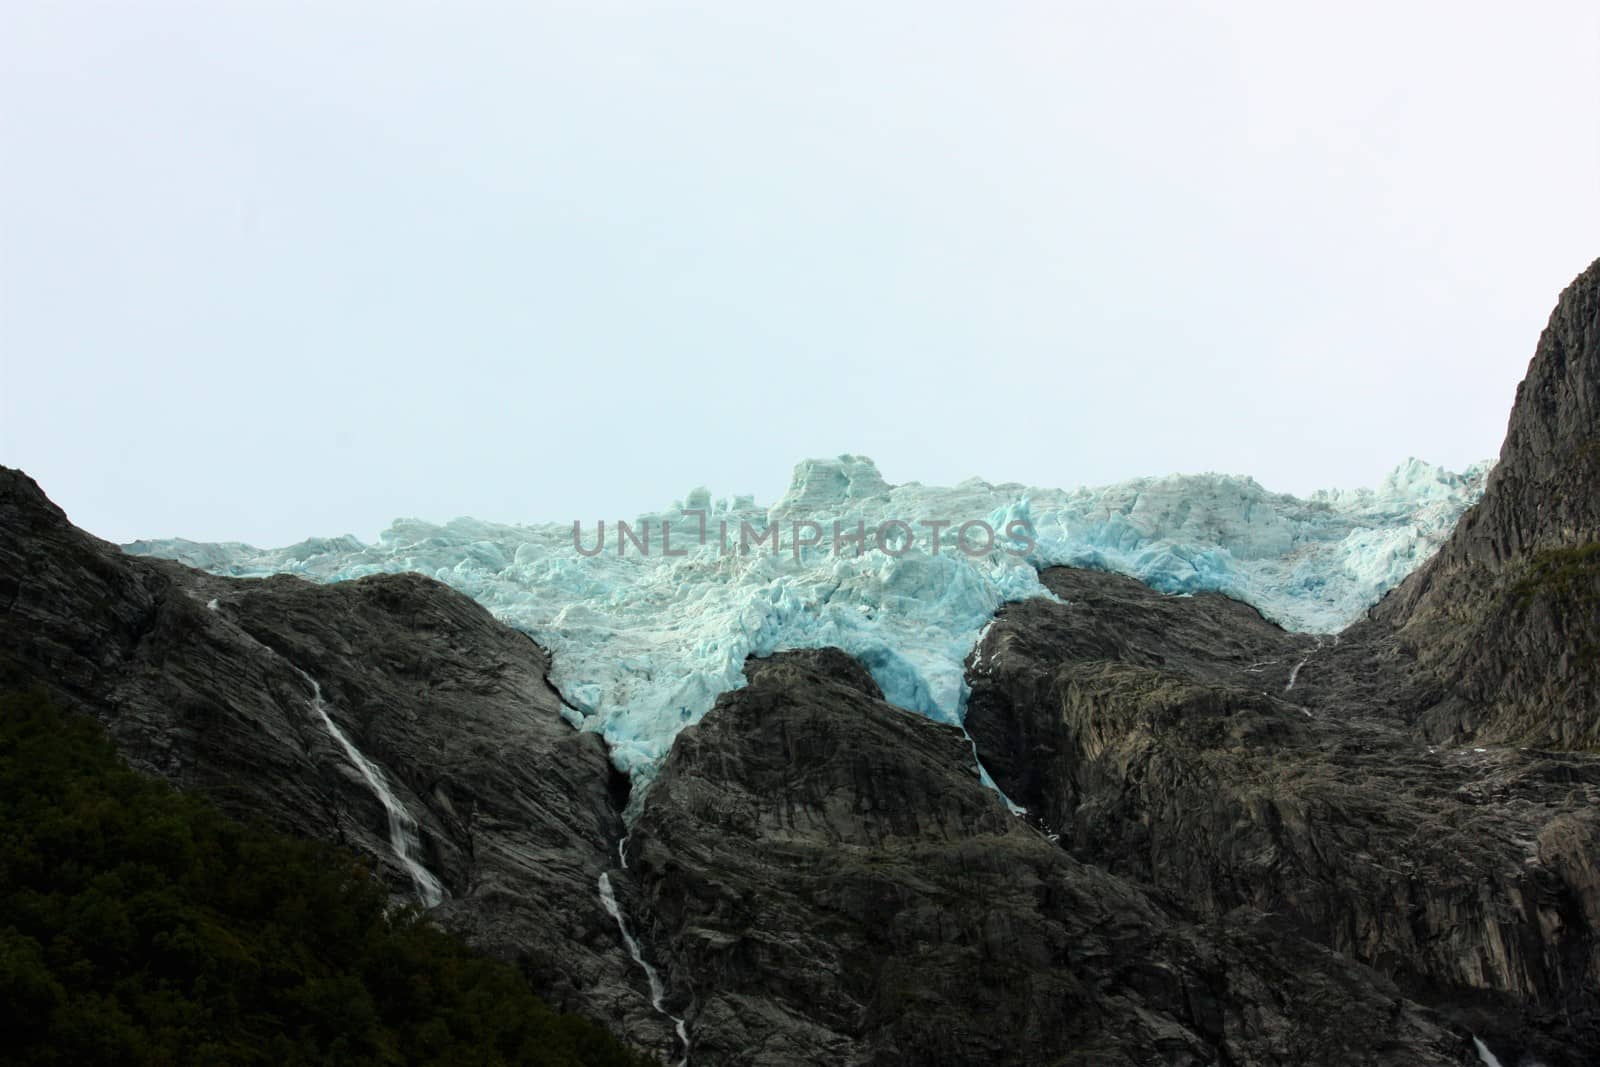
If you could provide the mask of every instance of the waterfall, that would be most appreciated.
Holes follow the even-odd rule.
[[[1304,657],[1293,667],[1284,690],[1286,692],[1291,691],[1294,687],[1301,669],[1306,665],[1315,653],[1323,648],[1323,639],[1318,637],[1314,648],[1308,651]]]
[[[421,849],[419,828],[416,821],[390,788],[381,769],[366,758],[346,736],[328,714],[319,683],[305,671],[231,619],[226,619],[246,641],[287,665],[309,686],[312,692],[310,707],[382,804],[388,816],[391,850],[412,879],[418,896],[425,907],[430,908],[442,902],[446,893],[441,883],[418,860]],[[214,598],[204,605],[210,611],[223,616],[218,599]]]
[[[310,706],[385,809],[388,817],[390,844],[394,855],[410,876],[423,906],[430,909],[444,900],[444,887],[419,861],[421,846],[418,824],[390,788],[382,771],[362,754],[333,721],[326,708],[319,683],[297,667],[293,669],[312,687],[313,695]]]
[[[639,943],[629,930],[618,903],[608,874],[600,873],[598,885],[599,895],[603,908],[615,921],[633,962],[644,972],[649,985],[651,1005],[656,1012],[672,1022],[677,1036],[684,1049],[684,1056],[677,1067],[689,1067],[689,1037],[684,1020],[669,1013],[664,1004],[665,989],[657,971],[644,957]]]
[[[980,782],[983,786],[996,794],[1012,815],[1024,816],[1028,813],[1026,809],[1012,801],[993,779],[982,762],[975,739],[969,734],[963,722],[960,726],[963,737],[969,744]]]
[[[956,713],[954,723],[961,731],[962,736],[969,746],[980,783],[986,788],[995,793],[1010,813],[1019,817],[1027,815],[1027,809],[1013,802],[994,780],[983,763],[975,740],[965,726],[968,702],[970,695],[970,685],[963,679],[958,696]],[[980,633],[976,648],[981,648],[983,633]]]

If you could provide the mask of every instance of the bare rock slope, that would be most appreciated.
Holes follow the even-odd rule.
[[[1596,689],[1600,608],[1600,266],[1597,262],[1562,295],[1518,394],[1504,450],[1485,494],[1437,556],[1361,621],[1333,640],[1284,633],[1247,607],[1216,596],[1170,599],[1115,575],[1056,569],[1043,577],[1062,602],[1035,601],[1007,607],[969,660],[969,728],[1000,786],[1057,832],[1074,855],[1136,881],[1200,922],[1244,905],[1272,912],[1312,940],[1393,979],[1405,992],[1486,1037],[1509,1064],[1525,1052],[1551,1064],[1600,1060],[1600,695]]]
[[[420,575],[386,575],[326,586],[287,577],[252,580],[217,578],[176,564],[132,557],[74,527],[25,474],[0,467],[0,670],[10,684],[43,683],[62,703],[99,717],[132,765],[210,794],[234,815],[263,818],[280,829],[347,844],[366,854],[399,893],[417,895],[416,879],[396,855],[391,819],[377,792],[314,705],[372,767],[417,828],[413,860],[443,888],[439,920],[485,950],[521,962],[552,1001],[609,1023],[647,1047],[670,1048],[674,1037],[655,1012],[595,887],[621,835],[619,783],[598,737],[563,722],[544,651],[463,595]]]
[[[1289,634],[1224,596],[1166,597],[1119,575],[1053,568],[1042,577],[1059,599],[1008,605],[968,658],[968,730],[992,777],[1029,815],[1014,817],[981,780],[968,737],[888,704],[863,668],[837,650],[790,652],[746,664],[748,683],[679,735],[629,837],[619,815],[628,797],[598,737],[566,725],[542,649],[444,585],[406,574],[321,586],[290,578],[233,580],[123,553],[75,528],[24,474],[0,468],[0,683],[46,685],[61,701],[99,717],[135,766],[213,795],[232,811],[363,850],[397,892],[433,900],[439,921],[492,952],[522,961],[542,994],[603,1021],[665,1057],[701,1065],[1393,1065],[1478,1063],[1474,1033],[1505,1062],[1568,1067],[1600,1061],[1600,510],[1600,262],[1564,292],[1518,394],[1505,447],[1486,494],[1437,557],[1338,639]],[[598,890],[603,878],[637,942],[625,937]]]

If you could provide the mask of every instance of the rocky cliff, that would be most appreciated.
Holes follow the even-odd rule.
[[[1600,345],[1600,264],[1599,260],[1567,287],[1552,315],[1516,397],[1503,449],[1480,503],[1468,512],[1437,556],[1388,597],[1373,614],[1399,631],[1399,640],[1448,691],[1449,698],[1428,710],[1427,729],[1436,738],[1480,737],[1488,740],[1594,750],[1600,747],[1600,545]]]
[[[75,529],[24,474],[0,468],[0,683],[45,685],[60,701],[99,717],[135,766],[213,795],[230,810],[363,851],[390,885],[476,944],[524,964],[542,994],[603,1021],[659,1055],[700,1064],[1406,1065],[1480,1063],[1474,1033],[1504,1062],[1573,1067],[1600,1059],[1600,693],[1600,516],[1591,493],[1600,470],[1600,263],[1564,293],[1518,395],[1505,448],[1485,496],[1430,564],[1337,639],[1291,634],[1222,595],[1167,596],[1119,575],[1054,567],[1040,577],[1053,596],[1005,606],[966,661],[968,736],[888,703],[862,665],[837,650],[792,651],[745,663],[748,681],[681,732],[626,837],[627,788],[598,737],[567,725],[544,651],[464,597],[427,578],[395,574],[317,586],[294,578],[232,579],[126,554]],[[1011,815],[982,772],[1028,813]]]
[[[399,894],[442,897],[432,914],[476,944],[525,964],[541,993],[611,1024],[641,1046],[680,1059],[679,1017],[697,1064],[1306,1064],[1458,1064],[1472,1061],[1469,1035],[1374,969],[1340,955],[1252,901],[1198,916],[1128,874],[1074,855],[1042,828],[1011,814],[979,777],[971,746],[959,731],[887,704],[863,668],[839,651],[792,652],[746,665],[751,680],[680,737],[629,839],[617,815],[627,798],[595,735],[575,731],[562,720],[543,651],[463,597],[419,576],[384,576],[319,587],[293,578],[229,579],[125,555],[74,528],[24,474],[0,474],[0,634],[6,683],[43,682],[59,700],[100,717],[136,766],[214,795],[230,810],[364,851]],[[604,875],[631,930],[624,936],[597,889]],[[655,991],[641,961],[653,962],[665,985]]]
[[[1390,981],[1311,942],[1263,910],[1243,905],[1196,921],[1131,881],[1074,857],[1036,827],[1010,813],[976,777],[970,746],[958,731],[885,704],[863,671],[840,653],[785,653],[751,665],[749,687],[723,696],[710,716],[682,734],[634,832],[630,852],[654,942],[667,961],[702,1064],[1298,1064],[1321,1063],[1446,1064],[1470,1061],[1468,1038],[1402,995]]]
[[[1308,938],[1393,979],[1406,992],[1485,1036],[1509,1063],[1524,1052],[1550,1063],[1588,1063],[1600,1048],[1600,817],[1600,758],[1593,750],[1600,722],[1594,670],[1600,599],[1600,514],[1595,505],[1600,404],[1600,263],[1564,292],[1518,394],[1504,451],[1485,494],[1437,556],[1362,622],[1332,639],[1287,634],[1245,606],[1215,596],[1169,599],[1118,575],[1056,569],[1042,576],[1061,602],[1037,600],[1007,607],[969,659],[969,728],[998,784],[1056,832],[1074,855],[1138,882],[1197,920],[1248,905],[1280,916]]]
[[[1218,597],[1166,598],[1120,576],[1058,569],[1044,576],[1065,603],[1034,601],[1008,608],[973,655],[968,726],[997,782],[1055,833],[1072,854],[1141,885],[1199,923],[1247,907],[1273,914],[1302,936],[1393,980],[1409,996],[1439,1009],[1500,1047],[1537,1051],[1549,1062],[1583,1063],[1573,1050],[1600,1046],[1600,970],[1593,910],[1594,802],[1600,799],[1600,761],[1586,754],[1429,744],[1414,731],[1408,709],[1429,697],[1370,624],[1325,642],[1281,632],[1241,605]]]
[[[474,944],[528,967],[541,994],[610,1024],[644,1046],[670,1049],[674,1035],[655,1012],[595,887],[614,857],[625,783],[614,775],[599,737],[574,730],[560,717],[560,697],[547,682],[548,658],[529,638],[501,625],[472,600],[418,575],[389,575],[326,586],[286,577],[251,580],[217,578],[173,563],[133,558],[75,528],[25,474],[0,468],[0,670],[9,684],[42,682],[61,703],[99,717],[132,765],[213,795],[226,810],[304,835],[343,842],[368,856],[397,891],[415,897],[418,881],[395,847],[396,823],[358,761],[364,760],[402,810],[400,832],[416,835],[411,858],[444,894],[435,915]]]

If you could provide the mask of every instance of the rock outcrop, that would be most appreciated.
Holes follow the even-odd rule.
[[[1399,641],[1447,691],[1448,698],[1428,710],[1426,723],[1430,736],[1600,750],[1600,263],[1594,263],[1563,292],[1517,394],[1500,459],[1490,476],[1483,499],[1465,515],[1439,554],[1379,605],[1373,615],[1398,631]]]
[[[628,848],[650,939],[668,963],[674,1009],[686,1013],[696,1064],[1094,1064],[1452,1064],[1472,1062],[1470,1039],[1404,996],[1379,974],[1321,948],[1258,908],[1239,907],[1192,922],[1124,878],[1076,859],[1023,819],[1012,816],[977,776],[970,747],[959,731],[885,704],[858,665],[838,652],[784,653],[748,664],[749,687],[724,695],[702,722],[683,732],[648,798]]]
[[[968,726],[995,780],[1080,858],[1132,880],[1201,923],[1245,906],[1274,914],[1307,938],[1393,979],[1409,996],[1438,1008],[1500,1047],[1535,1050],[1550,1063],[1583,1063],[1574,1050],[1600,1046],[1600,970],[1592,911],[1593,805],[1600,800],[1600,760],[1585,754],[1429,744],[1415,733],[1405,707],[1430,693],[1391,654],[1381,630],[1370,624],[1325,642],[1277,630],[1246,607],[1219,597],[1169,598],[1118,575],[1053,569],[1044,578],[1065,603],[1034,601],[1008,607],[973,655]]]
[[[863,665],[834,649],[796,651],[746,663],[747,682],[678,737],[628,837],[620,815],[630,799],[599,738],[567,725],[544,651],[469,600],[422,576],[389,575],[319,586],[292,578],[230,579],[126,554],[75,529],[24,474],[0,468],[0,684],[44,684],[60,701],[99,717],[134,766],[213,795],[229,810],[364,851],[397,893],[441,898],[433,914],[478,945],[524,964],[541,992],[677,1062],[685,1053],[695,1065],[1367,1065],[1474,1064],[1474,1033],[1504,1062],[1578,1067],[1600,1051],[1600,432],[1600,262],[1564,293],[1519,393],[1504,451],[1483,498],[1433,561],[1337,639],[1287,633],[1247,606],[1217,595],[1171,597],[1114,574],[1056,568],[1041,577],[1054,596],[1006,606],[966,661],[968,736],[889,704]],[[1029,814],[1011,815],[982,770]]]
[[[395,853],[389,814],[368,781],[312,707],[320,691],[323,709],[418,825],[417,859],[446,891],[437,919],[478,946],[527,967],[539,991],[555,1003],[608,1023],[643,1046],[669,1050],[674,1042],[597,896],[597,879],[614,858],[626,785],[611,768],[599,737],[574,730],[560,716],[560,697],[547,681],[548,657],[531,639],[500,624],[472,600],[420,575],[386,575],[327,586],[286,577],[251,580],[218,578],[169,562],[134,558],[76,529],[25,474],[0,468],[0,682],[45,685],[60,702],[99,717],[130,764],[188,787],[205,790],[233,815],[263,818],[277,828],[350,845],[366,855],[397,892],[412,894],[414,880]]]
[[[970,658],[968,727],[996,781],[1080,858],[1135,881],[1199,922],[1247,906],[1276,914],[1308,938],[1393,979],[1407,993],[1483,1036],[1509,1063],[1526,1052],[1549,1064],[1589,1063],[1600,1046],[1600,937],[1595,900],[1600,854],[1600,754],[1594,751],[1600,709],[1593,674],[1600,623],[1600,510],[1593,490],[1600,481],[1600,263],[1563,294],[1519,394],[1504,452],[1483,498],[1439,554],[1365,619],[1332,639],[1287,634],[1242,605],[1217,596],[1165,597],[1120,576],[1055,568],[1042,576],[1061,602],[1037,600],[1007,607]]]

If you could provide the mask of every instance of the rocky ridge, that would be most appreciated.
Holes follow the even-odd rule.
[[[1193,922],[1129,879],[1077,859],[1029,822],[1010,815],[976,776],[969,746],[959,731],[884,704],[860,667],[839,652],[788,653],[750,664],[751,685],[724,696],[704,721],[682,733],[634,831],[629,852],[653,942],[665,959],[693,1035],[696,1064],[962,1064],[1467,1063],[1471,1041],[1378,975],[1316,945],[1261,909],[1245,907]]]
[[[1597,631],[1595,448],[1600,401],[1600,263],[1565,292],[1528,371],[1489,490],[1434,560],[1337,638],[1291,634],[1223,595],[1168,596],[1112,573],[1051,567],[1039,577],[1056,597],[1006,605],[966,659],[966,725],[990,775],[1029,815],[1013,817],[983,781],[964,732],[890,705],[862,665],[835,649],[786,652],[745,662],[747,681],[678,735],[626,838],[627,788],[597,736],[568,726],[545,652],[465,597],[419,575],[380,575],[321,586],[288,577],[229,579],[126,554],[74,528],[24,474],[0,469],[0,681],[44,685],[62,702],[101,718],[130,762],[295,832],[344,842],[366,854],[399,895],[441,895],[433,915],[477,945],[523,963],[541,994],[603,1021],[664,1058],[701,1064],[1403,1065],[1479,1063],[1474,1033],[1505,1063],[1585,1064],[1600,1046],[1600,776],[1593,670]]]
[[[1197,919],[1250,905],[1283,917],[1309,938],[1394,979],[1408,993],[1485,1036],[1508,1063],[1525,1054],[1547,1063],[1588,1063],[1600,1045],[1600,879],[1600,760],[1593,658],[1599,620],[1595,449],[1600,410],[1600,268],[1597,262],[1564,293],[1520,388],[1505,447],[1485,493],[1439,553],[1364,619],[1331,640],[1285,633],[1243,605],[1215,596],[1170,599],[1114,574],[1054,569],[1041,577],[1061,599],[1007,606],[969,659],[969,728],[998,784],[1058,832],[1073,854],[1137,881]]]
[[[133,558],[75,528],[25,474],[0,468],[0,677],[9,684],[43,684],[59,702],[100,718],[131,765],[209,794],[233,815],[262,818],[278,829],[346,844],[365,854],[399,894],[414,895],[413,877],[395,854],[389,817],[376,792],[311,706],[318,695],[332,723],[374,767],[418,828],[418,862],[442,884],[446,900],[433,911],[440,922],[481,948],[524,965],[548,1000],[608,1023],[646,1047],[671,1048],[674,1036],[654,1011],[596,890],[598,878],[614,860],[627,781],[612,771],[601,739],[564,722],[544,651],[464,596],[419,575],[384,575],[325,586],[283,576],[256,580],[220,579],[170,562]]]
[[[1431,737],[1491,740],[1566,748],[1600,749],[1600,594],[1600,386],[1600,264],[1595,263],[1564,290],[1518,391],[1501,456],[1489,479],[1483,501],[1467,512],[1437,556],[1382,602],[1372,614],[1398,631],[1398,640],[1447,691],[1449,697],[1428,710],[1426,725]]]

